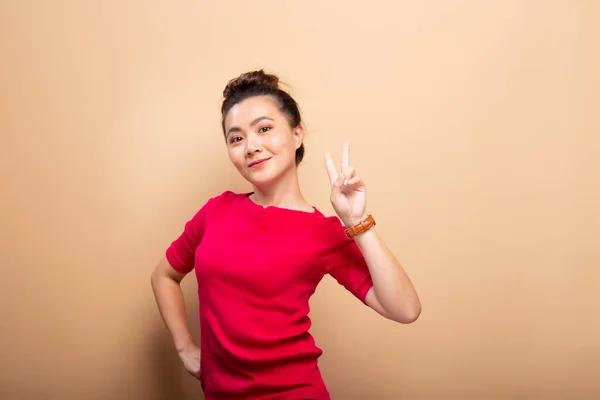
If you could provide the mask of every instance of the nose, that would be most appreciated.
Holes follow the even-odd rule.
[[[246,153],[247,155],[251,155],[256,152],[260,150],[260,144],[258,139],[252,135],[249,135],[246,140]]]

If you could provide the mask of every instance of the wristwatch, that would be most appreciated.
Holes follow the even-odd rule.
[[[366,231],[376,225],[375,220],[370,213],[366,218],[357,224],[345,230],[345,233],[348,238],[356,237],[357,235]]]

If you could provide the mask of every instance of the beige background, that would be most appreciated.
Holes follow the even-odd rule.
[[[300,172],[306,198],[327,213],[331,213],[322,153],[330,148],[338,158],[342,140],[350,140],[352,160],[367,184],[370,210],[379,221],[378,230],[405,265],[421,296],[424,311],[416,324],[404,326],[381,319],[327,277],[312,300],[313,333],[325,352],[320,365],[334,399],[600,399],[600,245],[599,71],[600,1],[371,1],[352,7],[345,1],[200,2],[120,1],[3,1],[0,10],[1,254],[0,399],[199,399],[200,386],[183,371],[156,310],[149,283],[150,272],[167,246],[206,199],[228,189],[249,189],[229,163],[219,129],[219,100],[226,80],[248,69],[263,67],[289,81],[304,113],[308,131],[306,160]],[[198,334],[194,277],[184,280],[191,325]]]

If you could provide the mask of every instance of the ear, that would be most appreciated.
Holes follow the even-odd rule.
[[[296,146],[295,146],[297,150],[301,145],[302,145],[305,133],[304,129],[302,125],[298,125],[294,130],[293,132]]]

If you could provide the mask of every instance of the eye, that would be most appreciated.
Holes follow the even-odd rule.
[[[259,130],[260,133],[264,133],[270,130],[271,128],[267,126],[263,127],[262,126]]]
[[[234,143],[242,139],[241,138],[241,137],[238,136],[234,136],[230,138],[230,143]]]

